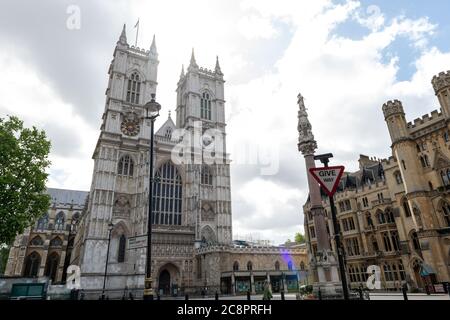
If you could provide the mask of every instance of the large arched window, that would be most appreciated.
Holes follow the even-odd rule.
[[[252,271],[253,269],[253,265],[251,261],[248,261],[247,265],[247,269],[248,271]]]
[[[448,227],[450,227],[450,206],[446,201],[442,206],[442,213],[444,224]]]
[[[48,214],[46,214],[40,218],[39,219],[37,223],[37,225],[36,230],[41,231],[46,230],[48,227],[48,223],[49,219]]]
[[[404,198],[402,201],[402,206],[406,217],[411,217],[411,213],[409,205],[407,200]]]
[[[36,252],[32,252],[25,260],[25,265],[23,277],[34,277],[38,276],[41,259],[40,255]]]
[[[233,271],[239,271],[239,264],[236,260],[233,265]]]
[[[51,282],[55,282],[57,274],[58,267],[59,261],[59,255],[55,252],[54,252],[47,257],[47,258],[44,275],[48,277],[53,281]]]
[[[202,95],[201,100],[201,117],[202,119],[211,120],[211,100],[210,96],[208,92],[204,92]]]
[[[119,161],[118,168],[118,174],[121,175],[133,177],[134,168],[134,164],[133,159],[128,155],[124,155],[126,156],[121,157]]]
[[[30,245],[35,246],[40,246],[44,244],[44,242],[40,236],[36,236],[30,241]]]
[[[181,177],[176,167],[172,163],[168,162],[159,168],[155,174],[155,185],[153,189],[153,215],[152,219],[154,224],[165,225],[181,225],[182,221],[182,182]]]
[[[212,175],[211,175],[209,167],[205,165],[202,166],[201,175],[201,184],[206,185],[207,185],[211,186],[213,183],[212,179]]]
[[[63,213],[62,211],[58,213],[55,218],[55,230],[64,230],[65,218],[64,211]]]
[[[126,239],[125,235],[122,234],[119,239],[118,252],[118,260],[116,260],[120,263],[122,263],[125,261],[126,245]]]
[[[137,104],[139,104],[140,100],[140,94],[141,80],[139,74],[135,71],[130,77],[128,81],[127,94],[126,101],[130,103]]]
[[[61,247],[63,243],[62,242],[61,238],[57,237],[56,237],[51,240],[49,245],[51,246],[49,247]]]

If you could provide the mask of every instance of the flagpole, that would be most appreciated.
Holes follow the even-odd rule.
[[[139,30],[140,22],[138,18],[138,21],[135,27],[137,27],[136,37],[135,46],[136,48],[137,46],[138,38]]]

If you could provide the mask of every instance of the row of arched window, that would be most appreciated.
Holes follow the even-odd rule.
[[[38,253],[34,251],[26,257],[24,269],[23,276],[28,277],[36,277],[39,275],[39,271],[41,263],[41,257]],[[60,259],[60,255],[55,251],[47,256],[44,272],[44,276],[49,277],[55,283],[59,263]]]
[[[233,265],[233,271],[239,271],[239,262],[237,261],[235,261]],[[247,264],[247,271],[252,271],[253,269],[253,263],[250,261],[248,261]],[[292,261],[288,261],[287,266],[289,271],[292,271],[293,269],[293,263]],[[278,271],[280,270],[280,265],[279,261],[276,261],[274,265],[275,270]],[[300,264],[300,269],[298,270],[304,271],[305,269],[305,265],[303,261]]]
[[[52,229],[62,231],[66,229],[65,224],[66,220],[65,213],[61,211],[56,214],[54,221],[55,222],[53,226],[52,225]],[[49,216],[47,212],[45,215],[38,219],[35,230],[39,231],[43,231],[49,229]],[[72,221],[78,221],[81,215],[77,212],[72,215]]]

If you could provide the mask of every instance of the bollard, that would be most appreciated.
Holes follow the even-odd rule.
[[[402,291],[403,295],[405,301],[408,301],[407,290],[407,286],[405,283],[402,287]]]
[[[359,288],[359,292],[360,300],[364,300],[363,291],[363,289],[361,288]]]
[[[185,300],[189,300],[189,295],[187,293],[185,296]]]
[[[281,292],[281,300],[285,300],[285,296],[284,291],[283,289]]]
[[[319,300],[322,300],[322,295],[320,287],[319,286],[318,296]]]
[[[251,297],[249,289],[247,292],[247,300],[251,300]]]
[[[450,297],[450,282],[448,283],[447,284],[447,292]]]
[[[215,293],[215,300],[219,300],[219,296],[217,290]]]
[[[428,285],[425,285],[425,290],[427,295],[428,295],[432,294],[430,293],[430,289]]]

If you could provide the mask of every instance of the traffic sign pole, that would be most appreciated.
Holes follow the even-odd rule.
[[[328,167],[329,159],[333,156],[330,154],[320,156],[316,156],[314,160],[319,160],[324,164],[324,168],[320,168],[310,169],[310,172],[314,178],[318,181],[324,191],[328,194],[331,210],[331,214],[334,232],[334,238],[337,252],[340,274],[342,284],[344,299],[349,301],[349,292],[347,282],[345,266],[343,254],[343,248],[341,242],[341,235],[340,228],[338,223],[336,209],[334,201],[334,194],[336,191],[344,170],[344,167]],[[322,171],[322,174],[319,172]]]

